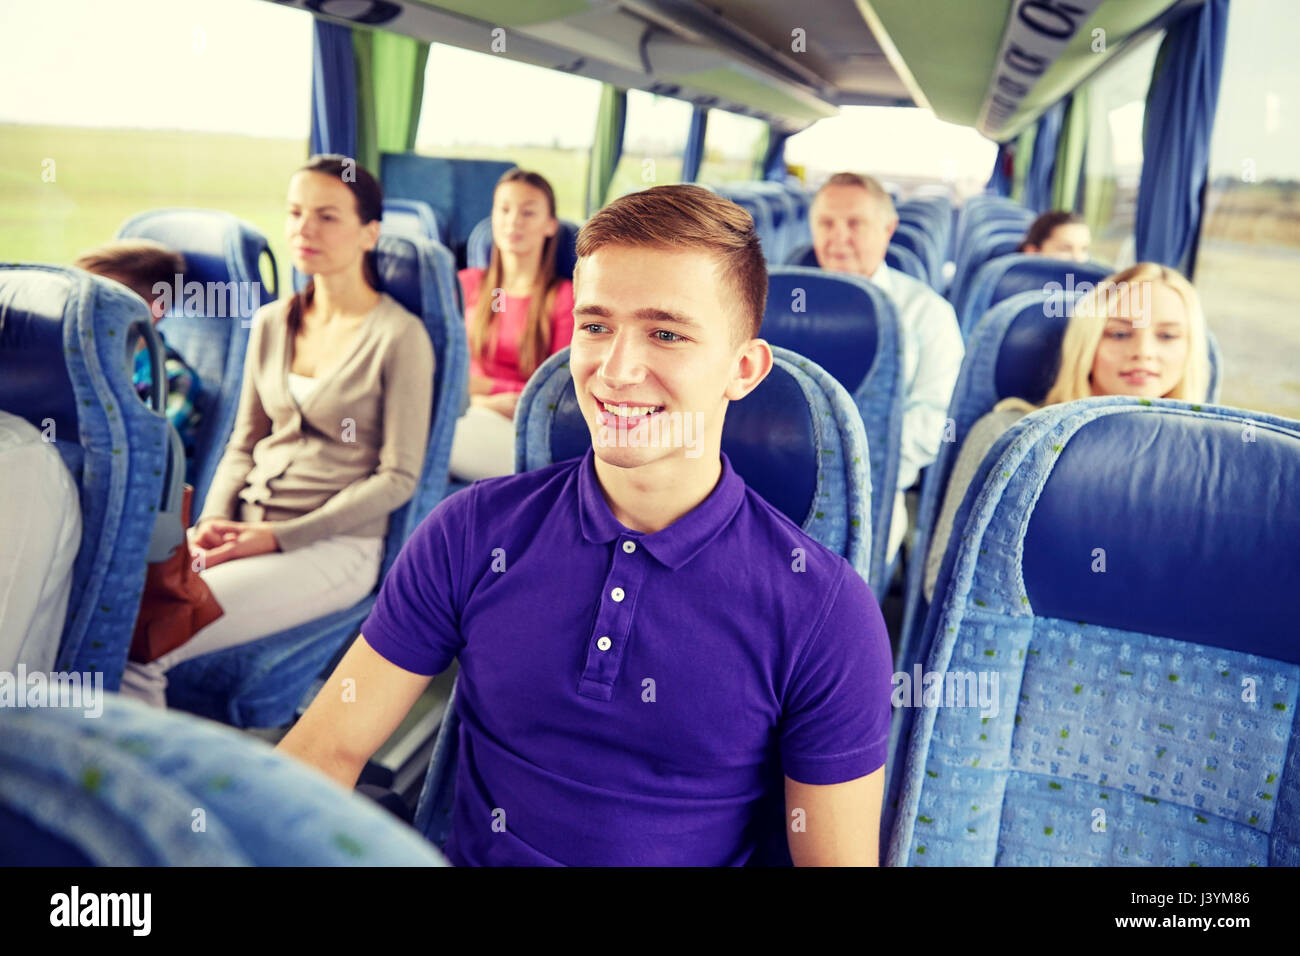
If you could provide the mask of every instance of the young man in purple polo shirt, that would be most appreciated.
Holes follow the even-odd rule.
[[[432,677],[459,657],[460,753],[448,856],[453,863],[477,865],[733,865],[747,862],[783,795],[789,849],[797,865],[876,865],[892,666],[885,626],[870,589],[843,558],[820,546],[743,483],[719,449],[726,407],[750,393],[771,370],[771,349],[758,336],[767,292],[766,270],[751,218],[739,207],[701,188],[661,186],[621,198],[601,210],[579,233],[571,368],[577,397],[594,439],[587,455],[524,474],[479,482],[435,507],[403,548],[356,643],[282,746],[351,788],[369,757],[388,738]],[[690,428],[665,427],[689,416]]]

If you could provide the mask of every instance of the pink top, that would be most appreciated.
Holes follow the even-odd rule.
[[[504,295],[505,308],[494,320],[495,341],[490,337],[487,355],[482,359],[475,355],[471,356],[470,370],[472,375],[492,378],[491,394],[522,391],[526,382],[518,367],[519,345],[526,327],[530,298]],[[553,304],[550,354],[554,354],[570,344],[574,329],[574,292],[571,280],[562,280],[557,286]],[[478,292],[486,270],[468,267],[458,273],[464,297],[467,332],[478,297]]]

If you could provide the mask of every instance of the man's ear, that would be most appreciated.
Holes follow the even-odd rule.
[[[899,224],[899,217],[895,214],[890,220],[887,225],[887,238],[891,240]]]
[[[752,338],[743,346],[735,364],[732,377],[724,394],[729,401],[738,401],[753,391],[770,372],[773,364],[773,358],[770,346],[764,339]]]

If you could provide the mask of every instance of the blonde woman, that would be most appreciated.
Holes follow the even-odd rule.
[[[1095,396],[1114,395],[1205,401],[1210,377],[1208,340],[1199,296],[1189,282],[1176,271],[1154,263],[1141,263],[1107,278],[1077,302],[1063,338],[1059,373],[1041,406],[1016,398],[1005,399],[972,426],[952,471],[926,559],[924,588],[927,601],[931,599],[958,507],[985,454],[1005,430],[1035,408]]]
[[[569,345],[573,335],[573,283],[555,274],[559,229],[552,187],[542,175],[516,168],[506,172],[495,187],[492,217],[493,244],[488,269],[465,269],[459,273],[465,304],[467,334],[471,360],[470,407],[458,423],[451,452],[450,471],[456,477],[468,481],[514,473],[514,413],[520,395],[530,375],[549,356]]]

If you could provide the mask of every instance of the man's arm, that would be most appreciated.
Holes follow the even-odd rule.
[[[371,648],[362,635],[356,640],[305,713],[278,745],[278,749],[292,755],[321,771],[348,789],[353,788],[367,761],[393,733],[433,677],[410,672],[392,663]]]
[[[868,775],[846,782],[828,785],[803,784],[785,776],[785,792],[789,850],[795,866],[879,866],[879,835],[885,771],[883,766]]]

